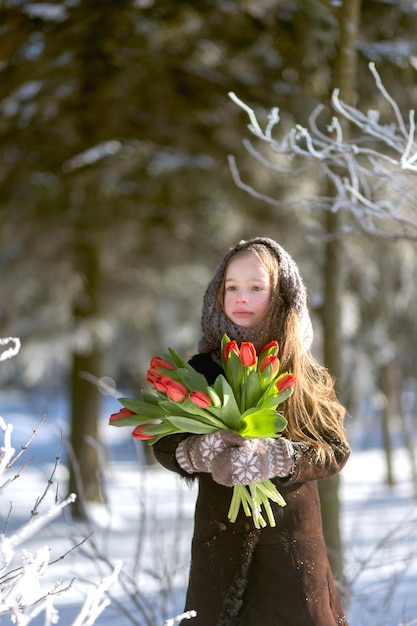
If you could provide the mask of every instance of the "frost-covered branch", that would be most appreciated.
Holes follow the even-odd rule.
[[[352,218],[353,225],[346,224],[343,234],[359,230],[374,236],[395,239],[417,239],[417,203],[415,192],[417,169],[417,146],[415,116],[414,110],[410,110],[405,120],[397,104],[384,87],[373,63],[369,66],[379,91],[390,107],[393,121],[386,123],[381,121],[380,111],[370,110],[366,114],[340,100],[339,91],[335,89],[330,102],[337,115],[333,116],[325,131],[319,128],[319,119],[324,109],[323,105],[318,106],[309,117],[307,128],[297,124],[279,139],[275,138],[273,133],[280,121],[279,110],[275,108],[270,112],[264,131],[258,121],[254,111],[234,94],[229,94],[232,100],[246,112],[249,118],[248,128],[257,141],[257,147],[248,138],[243,142],[246,150],[260,165],[279,175],[303,176],[310,181],[330,180],[335,192],[333,196],[322,196],[317,186],[317,195],[279,201],[259,191],[242,181],[234,157],[229,156],[229,163],[235,184],[257,198],[277,206],[294,206],[343,212]],[[361,132],[355,139],[344,137],[342,119],[349,121],[352,127]],[[267,156],[258,147],[259,141],[270,149]]]
[[[33,519],[31,523],[27,523],[10,538],[4,536],[0,537],[0,567],[8,564],[13,556],[15,548],[19,545],[35,535],[48,523],[57,517],[68,504],[73,503],[76,498],[75,494],[70,494],[67,499],[51,508],[45,513]]]
[[[183,620],[187,619],[187,620],[197,616],[197,612],[193,610],[189,611],[187,611],[187,612],[177,616],[176,618],[171,619],[167,620],[164,624],[164,626],[173,626]]]
[[[37,499],[33,508],[32,507],[31,515],[34,516],[38,514],[38,509],[41,504],[45,498],[49,490],[53,483],[54,476],[60,461],[60,452],[62,444],[62,438],[61,436],[60,444],[58,452],[55,457],[55,462],[50,476],[46,484],[44,491],[41,496]],[[69,498],[73,497],[72,501],[74,501],[76,497],[75,494],[71,494]]]
[[[7,455],[3,453],[0,462],[0,470],[3,466],[3,471],[12,467],[26,450],[27,450],[30,444],[33,440],[44,421],[45,417],[44,416],[33,430],[31,435],[27,442],[23,445],[21,447],[18,453],[14,457],[15,449],[13,448],[10,456],[8,456],[10,449],[7,450]],[[0,484],[0,491],[7,485],[19,478],[24,470],[30,463],[31,459],[29,459],[14,475],[9,478],[2,484]],[[12,425],[5,425],[4,419],[0,425],[0,430],[3,430],[2,424],[4,424],[9,433],[4,432],[4,441],[5,447],[11,439]],[[2,470],[0,472],[0,480],[2,476]],[[7,462],[3,460],[7,458]]]
[[[0,415],[0,429],[3,433],[3,445],[0,449],[0,481],[2,477],[4,472],[9,465],[15,451],[11,443],[11,437],[13,426],[5,423],[4,419]],[[3,485],[1,485],[0,488],[1,489]]]
[[[73,579],[66,585],[58,580],[46,594],[41,588],[41,580],[50,565],[65,557],[70,551],[50,563],[50,549],[47,545],[42,547],[34,554],[23,548],[21,554],[21,565],[12,567],[12,561],[16,559],[16,549],[29,539],[39,534],[40,530],[58,516],[66,506],[75,501],[75,494],[70,494],[64,501],[57,503],[44,513],[39,514],[39,508],[51,486],[60,458],[58,452],[50,477],[42,494],[36,501],[31,512],[31,519],[9,537],[6,534],[7,520],[0,538],[0,616],[9,616],[11,622],[19,626],[26,626],[44,612],[44,625],[49,626],[59,621],[59,614],[53,604],[53,598],[71,588]],[[117,561],[108,577],[104,578],[96,585],[91,585],[82,607],[72,626],[91,626],[110,602],[106,595],[110,587],[114,584],[120,573],[122,565],[121,561]],[[0,483],[5,474],[28,448],[43,420],[34,429],[28,443],[24,445],[16,456],[12,441],[12,425],[8,424],[0,416],[0,432],[3,436],[3,444],[0,448]],[[0,338],[0,346],[10,346],[0,354],[0,361],[13,357],[20,351],[20,339],[10,338]],[[26,463],[11,479],[6,479],[0,486],[1,491],[11,482],[21,476]],[[79,542],[78,547],[84,542]]]
[[[21,346],[20,339],[16,337],[9,337],[5,338],[0,338],[0,346],[8,346],[8,344],[12,344],[6,349],[0,353],[0,362],[13,357],[13,356],[17,355],[19,351]]]
[[[72,493],[63,501],[55,505],[40,515],[38,509],[52,483],[52,479],[59,459],[57,454],[55,465],[45,490],[33,507],[31,520],[9,537],[4,533],[0,537],[0,618],[7,615],[13,623],[19,626],[26,626],[43,613],[45,626],[57,623],[60,616],[53,603],[54,598],[70,589],[74,579],[66,584],[58,580],[46,593],[42,590],[41,581],[49,566],[64,558],[69,552],[50,562],[50,548],[46,545],[32,553],[23,548],[20,556],[21,564],[12,567],[12,562],[17,558],[16,549],[33,537],[38,535],[41,529],[59,515],[63,509],[74,501],[76,496]],[[122,562],[116,561],[111,574],[96,585],[91,585],[79,613],[71,626],[92,626],[100,614],[108,605],[110,601],[107,597],[107,593],[120,574]],[[13,463],[14,450],[11,440],[12,427],[0,417],[0,429],[3,434],[3,444],[1,448],[0,469],[0,477]],[[6,481],[3,486],[7,485],[10,481]],[[78,547],[84,542],[79,542]]]
[[[108,605],[111,601],[107,598],[103,598],[108,590],[117,580],[121,570],[122,565],[122,561],[117,561],[111,575],[103,579],[97,587],[91,586],[89,590],[83,606],[77,618],[73,623],[73,626],[87,626],[90,624],[94,624],[97,618]]]

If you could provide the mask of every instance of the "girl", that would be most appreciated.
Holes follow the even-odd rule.
[[[186,610],[196,610],[197,616],[192,622],[197,626],[320,626],[347,625],[329,565],[323,535],[317,481],[337,474],[348,460],[349,452],[343,426],[345,411],[337,400],[330,375],[313,357],[310,350],[313,334],[307,303],[307,294],[296,264],[280,245],[268,238],[257,238],[247,241],[242,241],[225,255],[205,293],[202,314],[202,333],[198,354],[189,361],[212,384],[221,371],[220,343],[224,333],[237,341],[252,341],[258,351],[273,339],[279,342],[281,365],[297,377],[294,392],[286,402],[283,411],[289,423],[281,438],[245,440],[229,430],[207,435],[175,435],[161,439],[154,447],[156,457],[162,465],[186,477],[197,477],[199,482]],[[272,504],[277,527],[254,528],[250,518],[241,511],[235,523],[228,522],[227,517],[233,485],[246,484],[241,471],[243,465],[258,482],[272,478],[287,503],[284,507]]]

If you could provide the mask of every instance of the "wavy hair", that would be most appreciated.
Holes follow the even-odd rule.
[[[334,444],[349,448],[344,429],[344,421],[347,411],[337,398],[334,385],[334,380],[327,368],[318,362],[310,350],[305,351],[300,343],[298,330],[299,322],[297,316],[294,314],[289,317],[284,338],[280,345],[280,357],[285,360],[285,369],[293,373],[296,378],[296,382],[293,393],[285,403],[283,412],[288,422],[285,433],[293,441],[297,441],[308,444],[314,448],[317,454],[317,459],[321,464],[334,458]]]

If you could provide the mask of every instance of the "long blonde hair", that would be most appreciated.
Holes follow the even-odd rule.
[[[281,359],[285,361],[285,369],[294,374],[296,378],[296,382],[293,393],[283,406],[283,413],[289,423],[284,433],[293,441],[303,442],[315,448],[318,461],[323,463],[334,458],[333,443],[349,448],[344,428],[344,421],[346,414],[346,410],[337,398],[334,386],[334,381],[328,370],[316,360],[311,351],[305,351],[298,340],[299,334],[298,329],[299,323],[296,315],[292,314],[288,320],[286,331],[280,346]]]

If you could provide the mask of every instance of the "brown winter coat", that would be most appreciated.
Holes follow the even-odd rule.
[[[240,513],[235,523],[231,523],[226,519],[233,489],[215,483],[210,474],[199,474],[199,488],[196,506],[190,575],[185,610],[195,609],[198,616],[190,621],[184,621],[184,626],[251,626],[326,626],[347,625],[335,587],[327,556],[323,534],[317,481],[337,474],[348,460],[349,450],[335,444],[336,463],[322,467],[313,462],[307,448],[295,443],[297,461],[295,470],[290,479],[274,479],[275,484],[287,502],[285,508],[272,504],[277,525],[259,530],[254,529],[251,519]],[[154,446],[156,458],[164,467],[184,475],[175,458],[175,450],[183,435],[165,437]],[[206,375],[210,384],[218,371],[207,355],[199,355],[191,363]]]

